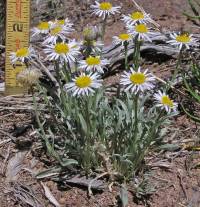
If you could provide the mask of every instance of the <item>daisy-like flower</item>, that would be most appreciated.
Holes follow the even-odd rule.
[[[65,19],[56,19],[55,21],[51,21],[51,28],[58,27],[56,26],[60,27],[59,26],[63,28],[65,30],[69,32],[70,32],[74,31],[73,26],[73,22],[72,24],[68,18]]]
[[[31,35],[33,36],[41,34],[48,34],[50,29],[51,24],[48,22],[40,22],[37,26],[32,29],[33,34]]]
[[[25,62],[30,60],[31,58],[37,56],[34,54],[34,50],[31,46],[27,48],[26,47],[18,49],[16,52],[11,52],[10,55],[10,59],[13,65],[14,64],[17,62],[17,61],[25,63],[23,62]]]
[[[133,26],[132,25],[128,25],[127,27],[128,29],[128,33],[132,34],[135,38],[136,35],[138,35],[138,39],[141,40],[145,40],[150,42],[152,41],[150,37],[154,35],[154,33],[150,31],[146,24],[137,24]]]
[[[182,33],[178,34],[174,33],[170,34],[170,37],[173,39],[167,42],[174,46],[178,47],[180,51],[184,46],[188,49],[191,47],[189,46],[194,46],[196,43],[196,39],[192,37],[192,34],[184,33],[180,34]]]
[[[83,40],[85,41],[81,41],[80,46],[81,44],[81,49],[85,52],[89,47],[91,51],[91,53],[95,54],[99,54],[101,51],[104,45],[100,40],[96,41],[97,40]]]
[[[91,94],[95,92],[94,88],[95,89],[100,88],[102,85],[102,80],[97,78],[101,77],[96,73],[91,73],[87,75],[85,73],[81,73],[80,75],[73,79],[72,80],[73,82],[68,83],[64,85],[66,92],[68,92],[72,93],[73,96],[82,96]]]
[[[72,41],[68,43],[62,42],[63,43],[58,43],[47,46],[49,48],[44,49],[44,51],[47,55],[47,59],[51,61],[52,60],[56,60],[60,58],[63,62],[63,60],[69,63],[71,62],[75,62],[76,58],[80,53],[79,51],[79,47],[75,41]]]
[[[132,13],[127,15],[123,15],[122,20],[123,20],[125,24],[130,25],[135,25],[136,23],[140,24],[144,24],[151,23],[153,21],[150,16],[150,15],[144,12],[140,11],[134,11],[136,12],[132,12]]]
[[[63,26],[67,26],[68,28],[72,28],[73,26],[73,22],[72,24],[68,18],[65,19],[56,19],[55,23],[58,25]]]
[[[115,6],[115,7],[109,2],[105,1],[101,3],[100,3],[96,1],[95,0],[95,5],[91,5],[91,8],[93,12],[92,13],[98,16],[103,18],[103,19],[107,18],[105,17],[108,16],[112,14],[113,16],[115,13],[119,13],[119,9],[122,7],[118,6]]]
[[[50,30],[47,37],[43,43],[45,44],[49,44],[50,43],[55,44],[59,38],[63,41],[66,40],[66,36],[72,31],[71,28],[68,28],[64,26],[55,24],[54,22],[51,26]]]
[[[102,42],[103,41],[97,40],[98,41],[94,40],[91,42],[91,48],[93,53],[97,53],[101,52],[102,49],[104,45]]]
[[[117,36],[113,36],[113,44],[117,45],[120,44],[123,46],[125,42],[129,43],[132,39],[132,35],[127,33],[123,33]]]
[[[154,95],[154,99],[155,98],[157,103],[156,106],[161,108],[162,109],[166,110],[167,113],[170,113],[172,111],[176,112],[178,104],[176,103],[172,100],[171,100],[167,94],[163,92],[159,91],[158,92],[158,93]]]
[[[142,73],[140,68],[139,66],[138,71],[134,71],[132,67],[130,70],[130,72],[127,72],[125,71],[120,81],[120,84],[125,86],[125,91],[129,91],[130,90],[133,94],[134,92],[136,93],[140,91],[144,92],[145,90],[149,90],[153,88],[154,86],[154,84],[152,83],[155,79],[150,72],[149,74],[147,69],[143,72]]]
[[[83,69],[87,71],[95,72],[104,73],[104,70],[103,70],[108,63],[109,65],[109,61],[105,59],[101,59],[100,56],[89,56],[89,57],[85,59],[87,60],[83,60],[79,62],[79,68]]]

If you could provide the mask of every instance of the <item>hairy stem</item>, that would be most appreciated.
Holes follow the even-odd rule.
[[[138,36],[137,34],[134,40],[134,46],[133,61],[134,65],[136,70],[137,70],[139,66],[140,54],[140,41],[138,40]]]
[[[128,70],[128,42],[124,41],[126,42],[123,43],[124,47],[125,61],[125,69]]]
[[[104,39],[106,28],[108,15],[106,14],[102,24],[103,24],[102,27],[102,36],[101,37],[103,42]]]
[[[182,57],[182,53],[183,49],[181,49],[179,53],[178,58],[176,65],[176,67],[171,80],[167,85],[166,91],[168,91],[171,86],[171,84],[172,86],[178,73],[180,68]]]
[[[134,143],[137,138],[138,130],[138,106],[139,92],[138,92],[135,97],[134,103],[135,105],[134,111],[135,113],[134,120],[135,118],[134,127]]]

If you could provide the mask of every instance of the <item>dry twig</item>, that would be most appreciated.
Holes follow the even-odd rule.
[[[3,143],[4,144],[9,142],[12,141],[10,140],[15,141],[15,137],[13,136],[9,133],[4,131],[5,130],[0,129],[0,133],[10,138],[1,142]],[[0,144],[1,146],[1,143]]]

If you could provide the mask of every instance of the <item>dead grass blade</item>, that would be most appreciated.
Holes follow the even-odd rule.
[[[45,184],[41,182],[41,184],[44,189],[44,191],[46,198],[48,198],[49,201],[56,207],[60,207],[60,205],[49,189]]]

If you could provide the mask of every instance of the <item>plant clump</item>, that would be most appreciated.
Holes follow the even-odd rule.
[[[69,165],[73,165],[84,170],[87,175],[93,172],[107,172],[111,177],[115,176],[118,179],[127,180],[131,179],[140,168],[148,151],[157,141],[162,139],[163,130],[167,127],[171,117],[175,116],[178,112],[177,108],[178,104],[170,97],[169,90],[171,82],[165,85],[157,91],[155,87],[158,78],[147,69],[141,67],[140,50],[141,45],[147,41],[151,42],[157,30],[154,26],[154,22],[151,16],[142,10],[134,11],[127,15],[122,15],[122,20],[126,29],[122,34],[117,34],[113,38],[113,44],[120,46],[124,52],[124,71],[121,75],[117,96],[111,96],[107,94],[108,87],[104,83],[103,76],[105,71],[109,71],[110,67],[110,60],[105,59],[103,55],[103,42],[108,18],[120,12],[121,7],[112,5],[108,0],[101,3],[96,1],[95,5],[91,5],[91,13],[102,19],[102,30],[96,27],[87,26],[83,32],[83,41],[78,41],[70,38],[71,34],[74,30],[73,25],[69,19],[57,19],[47,22],[40,22],[37,27],[33,28],[32,35],[40,37],[42,42],[43,56],[37,55],[41,52],[34,49],[34,45],[27,48],[22,48],[15,52],[11,53],[11,60],[14,65],[18,60],[26,65],[29,70],[33,66],[46,72],[50,79],[55,85],[52,87],[47,87],[41,82],[37,82],[34,87],[38,90],[39,94],[46,106],[48,117],[41,113],[36,102],[34,90],[33,91],[33,98],[36,109],[36,116],[39,128],[38,131],[49,155],[50,155],[63,167]],[[180,53],[184,50],[189,48],[195,44],[196,40],[189,34],[171,33],[169,43],[180,49]],[[134,42],[134,51],[132,57],[133,64],[130,65],[128,61],[128,46],[130,42]],[[54,75],[49,74],[48,67],[54,68]]]

